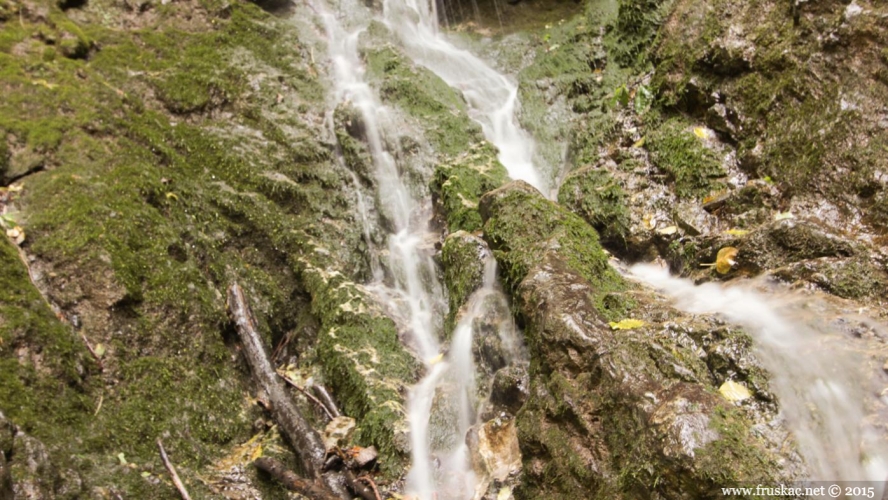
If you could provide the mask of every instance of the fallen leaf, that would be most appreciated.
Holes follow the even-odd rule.
[[[643,321],[635,319],[625,319],[618,322],[610,322],[609,324],[613,330],[628,330],[638,328],[645,326],[645,324]]]
[[[48,89],[53,90],[58,87],[58,84],[50,83],[45,80],[45,79],[39,79],[31,82],[33,85],[42,86]]]
[[[645,142],[645,138],[644,136],[641,138],[632,145],[632,148],[640,148],[644,146]]]
[[[692,130],[696,136],[701,139],[707,139],[711,136],[709,130],[704,127],[696,127]]]
[[[252,462],[259,458],[263,455],[263,448],[261,444],[261,442],[259,445],[255,447],[255,448],[250,455],[249,461]]]
[[[729,230],[725,231],[726,234],[734,236],[744,236],[748,234],[749,232],[748,230],[738,229],[734,228]]]
[[[122,452],[121,452],[117,454],[117,457],[120,463],[120,465],[127,465],[127,460],[126,462],[125,454]]]
[[[167,192],[166,194],[166,198],[169,199],[173,199],[171,200],[177,201],[179,200],[178,196],[175,193],[171,192]]]
[[[752,395],[750,391],[742,384],[730,380],[723,383],[719,389],[719,393],[729,401],[734,402],[742,401],[751,397]]]
[[[106,351],[106,349],[104,345],[100,343],[94,347],[94,350],[95,354],[98,358],[102,358]]]
[[[670,235],[674,234],[678,231],[678,227],[673,225],[674,226],[669,226],[656,230],[657,233],[663,235]]]
[[[736,263],[734,259],[739,252],[738,248],[732,247],[724,247],[718,251],[716,262],[712,263],[701,263],[700,266],[705,267],[715,267],[719,274],[727,274]]]
[[[734,259],[740,251],[734,247],[725,247],[718,251],[716,262],[716,269],[719,274],[725,274],[729,272],[736,263]]]
[[[428,361],[429,365],[434,365],[441,362],[445,356],[443,355],[445,354],[441,353],[436,356],[432,358]]]
[[[19,226],[16,226],[10,229],[7,229],[6,234],[16,245],[20,245],[24,242],[25,238],[25,234],[23,229]]]
[[[787,211],[788,212],[779,212],[774,216],[774,220],[777,221],[785,220],[794,218],[794,216],[791,212]]]

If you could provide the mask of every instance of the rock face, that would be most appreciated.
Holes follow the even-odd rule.
[[[642,302],[618,276],[613,276],[590,228],[522,183],[512,183],[485,195],[480,204],[485,221],[485,234],[512,287],[531,356],[530,395],[517,419],[526,477],[517,494],[519,498],[630,498],[655,492],[665,498],[694,498],[713,494],[717,487],[744,482],[777,482],[791,479],[800,472],[796,457],[780,453],[781,440],[768,440],[752,430],[753,422],[775,419],[768,411],[736,407],[716,393],[717,374],[707,367],[694,342],[681,344],[669,330],[670,311],[644,305],[628,306],[629,302]],[[630,330],[613,329],[603,317],[608,301],[621,301],[623,314],[633,312],[662,321]],[[585,252],[579,261],[567,250],[581,241]],[[607,299],[601,296],[609,288]]]

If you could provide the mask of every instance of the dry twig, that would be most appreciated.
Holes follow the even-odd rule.
[[[191,500],[189,495],[184,485],[178,475],[175,468],[169,459],[166,453],[160,438],[156,440],[158,446],[161,458],[165,467],[169,473],[175,486],[180,494],[183,500]]]
[[[319,400],[314,396],[309,393],[303,388],[298,385],[293,381],[287,377],[279,373],[279,376],[292,387],[296,389],[321,408],[330,420],[334,420],[334,416],[328,408]]]

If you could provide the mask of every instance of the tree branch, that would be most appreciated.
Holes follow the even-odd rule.
[[[291,396],[285,389],[269,361],[258,333],[255,320],[240,285],[233,283],[228,290],[228,308],[242,344],[245,356],[254,378],[268,397],[272,417],[277,423],[282,433],[295,451],[300,461],[304,473],[311,479],[322,478],[332,497],[347,499],[351,498],[344,486],[345,480],[340,473],[333,472],[322,474],[325,455],[325,448],[319,434],[308,423],[299,410]]]

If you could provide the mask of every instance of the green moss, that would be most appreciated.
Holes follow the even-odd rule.
[[[455,232],[459,230],[476,231],[480,229],[482,224],[481,217],[478,211],[478,202],[483,194],[502,185],[508,177],[507,171],[497,159],[495,148],[487,142],[475,143],[463,154],[437,166],[429,188],[446,216],[449,232]]]
[[[482,286],[484,274],[484,264],[482,252],[486,251],[486,246],[482,240],[463,231],[458,231],[451,234],[445,239],[441,252],[441,259],[444,270],[444,283],[448,291],[449,303],[449,309],[443,330],[448,333],[454,331],[456,315],[474,291]]]
[[[627,285],[610,266],[594,229],[576,215],[547,200],[530,188],[514,183],[488,194],[482,201],[482,215],[485,219],[484,237],[492,249],[510,287],[515,290],[527,274],[549,249],[557,248],[559,255],[570,268],[589,282],[593,289],[596,308],[608,320],[621,320],[631,304],[605,300],[608,294],[625,290]]]
[[[711,491],[720,491],[716,489],[725,484],[751,484],[768,480],[768,472],[776,469],[777,465],[772,458],[762,453],[759,447],[753,444],[760,439],[750,433],[750,422],[735,408],[719,405],[712,414],[709,427],[718,433],[719,439],[713,441],[695,451],[702,477],[710,484]],[[730,463],[731,467],[725,467],[725,463]]]
[[[673,118],[654,129],[648,136],[647,147],[650,151],[653,162],[662,171],[668,174],[674,185],[674,191],[680,198],[701,198],[713,191],[723,188],[724,184],[718,180],[726,175],[718,155],[702,144],[701,140],[692,133],[685,122],[679,119]]]
[[[654,41],[660,26],[669,12],[673,2],[669,0],[619,0],[619,10],[612,37],[608,44],[609,53],[618,62],[624,66],[642,65],[646,62],[648,51]]]
[[[426,125],[425,135],[439,153],[452,156],[465,152],[470,146],[482,140],[481,127],[467,116],[465,103],[460,95],[432,72],[425,68],[415,66],[392,46],[387,47],[371,49],[364,52],[370,77],[379,90],[382,99],[399,107],[410,116],[416,118]]]
[[[626,194],[622,188],[606,169],[582,169],[571,174],[563,183],[558,194],[558,201],[582,217],[594,228],[598,231],[604,241],[619,246],[624,243],[629,231],[629,214],[625,202]]]

